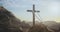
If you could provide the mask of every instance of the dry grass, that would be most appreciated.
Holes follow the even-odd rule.
[[[32,26],[29,30],[28,32],[53,32],[53,31],[48,30],[46,26],[42,24],[38,25],[33,26],[35,27]]]

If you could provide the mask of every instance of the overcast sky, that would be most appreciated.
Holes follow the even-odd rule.
[[[40,13],[38,13],[40,15],[41,18],[40,18],[42,21],[60,21],[60,0],[4,0],[4,4],[3,4],[5,8],[12,12],[13,14],[15,14],[15,16],[22,20],[21,20],[32,21],[32,13],[31,12],[27,12],[27,10],[32,10],[32,5],[35,4],[36,7],[36,10],[39,10],[40,11]],[[37,14],[37,13],[36,13]],[[37,19],[37,18],[36,19]]]

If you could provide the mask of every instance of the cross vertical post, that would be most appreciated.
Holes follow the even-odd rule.
[[[35,5],[33,3],[33,12],[32,10],[33,16],[33,26],[35,26],[35,11],[34,13],[35,9]]]
[[[35,5],[33,3],[33,10],[27,10],[27,12],[32,12],[33,16],[33,26],[35,26],[35,12],[39,12],[41,11],[36,11],[35,9]]]

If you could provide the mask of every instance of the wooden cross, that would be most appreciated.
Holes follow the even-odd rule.
[[[35,12],[39,12],[41,11],[36,11],[35,9],[35,5],[33,3],[33,10],[27,10],[27,12],[32,12],[33,16],[33,26],[35,26]]]

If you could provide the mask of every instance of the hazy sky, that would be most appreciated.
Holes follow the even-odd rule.
[[[37,13],[42,17],[40,19],[43,21],[60,21],[60,0],[4,0],[4,7],[10,11],[14,14],[15,14],[15,16],[22,20],[31,21],[32,21],[32,13],[31,12],[27,12],[27,10],[32,10],[32,6],[34,3],[36,7],[37,8],[35,9],[40,11],[40,13]],[[36,17],[36,19],[37,19],[37,18]]]

